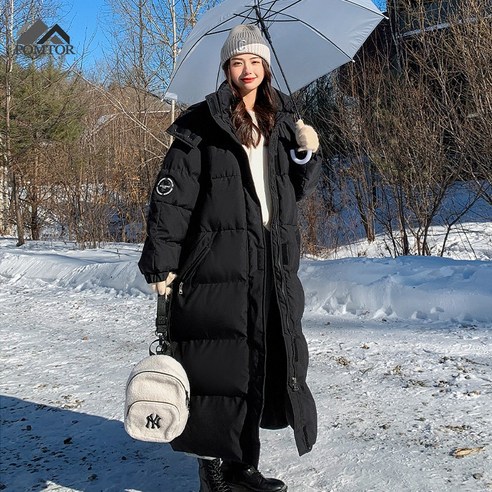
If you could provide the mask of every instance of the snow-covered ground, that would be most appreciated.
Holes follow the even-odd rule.
[[[312,452],[299,459],[290,430],[261,432],[263,445],[260,467],[266,474],[284,478],[292,492],[397,492],[492,491],[492,277],[491,224],[484,224],[472,244],[481,261],[465,256],[459,238],[453,237],[454,258],[379,258],[303,259],[300,274],[307,295],[304,327],[311,354],[309,381],[319,408],[319,440]],[[122,421],[125,382],[133,364],[146,355],[153,333],[155,300],[136,268],[140,246],[115,244],[96,250],[78,250],[74,245],[59,243],[30,243],[16,249],[14,239],[0,239],[1,421],[1,491],[99,491],[198,492],[195,459],[172,451],[169,446],[133,441],[124,431]]]

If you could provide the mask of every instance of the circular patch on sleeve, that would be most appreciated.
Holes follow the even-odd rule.
[[[169,194],[173,191],[174,187],[174,183],[172,179],[168,177],[167,177],[160,179],[156,186],[156,191],[159,195],[164,196]]]

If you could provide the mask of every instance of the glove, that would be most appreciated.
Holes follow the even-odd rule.
[[[297,151],[307,151],[316,152],[319,147],[319,139],[317,134],[313,127],[308,125],[304,124],[303,120],[299,119],[296,123],[296,140],[300,147]]]
[[[176,274],[173,272],[169,272],[167,278],[163,281],[151,284],[152,290],[160,295],[164,295],[166,298],[171,294],[172,290],[170,286],[170,285],[176,277]]]

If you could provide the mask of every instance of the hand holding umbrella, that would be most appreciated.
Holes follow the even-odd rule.
[[[306,151],[316,152],[319,147],[319,139],[317,134],[313,127],[308,125],[305,125],[302,119],[299,119],[296,123],[296,140],[300,147],[298,150],[299,152]]]
[[[311,158],[312,154],[318,150],[319,146],[319,138],[316,132],[312,126],[304,124],[303,120],[299,119],[296,123],[296,140],[299,145],[298,152],[306,152],[306,156],[301,159],[298,158],[295,151],[291,149],[291,157],[294,162],[301,165],[306,164]]]

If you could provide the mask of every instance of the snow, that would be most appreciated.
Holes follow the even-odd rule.
[[[459,321],[477,321],[490,322],[492,318],[491,288],[492,272],[492,262],[462,261],[431,257],[400,257],[398,258],[371,259],[363,258],[319,261],[311,260],[304,261],[300,270],[300,276],[304,283],[306,291],[306,310],[316,312],[322,309],[333,315],[344,315],[349,314],[374,318],[382,318]]]
[[[307,298],[303,324],[311,355],[309,382],[318,406],[319,439],[312,452],[298,458],[291,430],[262,431],[261,471],[287,481],[290,492],[471,491],[492,490],[490,455],[492,436],[492,277],[491,223],[474,224],[473,257],[457,234],[450,239],[452,257],[380,257],[384,246],[349,245],[333,259],[302,259],[300,274]],[[111,244],[96,250],[81,250],[69,243],[31,242],[17,249],[13,238],[0,238],[1,421],[1,491],[98,491],[197,492],[196,460],[165,445],[133,441],[123,430],[124,385],[133,365],[146,355],[149,342],[153,340],[155,300],[136,267],[142,245]],[[459,448],[470,448],[473,452],[460,459],[453,454]],[[350,250],[366,256],[348,258]]]

